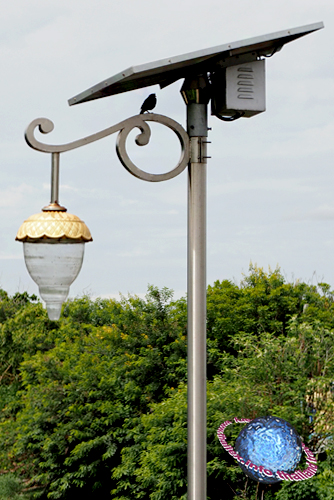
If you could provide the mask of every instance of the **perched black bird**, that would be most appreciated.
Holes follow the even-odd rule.
[[[157,103],[156,95],[154,94],[150,94],[145,100],[142,105],[141,107],[140,114],[142,114],[147,111],[154,109]]]

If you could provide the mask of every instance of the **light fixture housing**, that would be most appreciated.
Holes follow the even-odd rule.
[[[60,319],[61,308],[68,295],[70,286],[78,275],[82,266],[84,254],[84,244],[92,240],[91,234],[85,223],[77,216],[67,213],[62,206],[58,211],[55,207],[47,207],[40,213],[30,216],[21,226],[16,236],[16,240],[23,242],[24,256],[27,269],[31,277],[39,287],[40,296],[46,304],[49,320],[56,320]]]
[[[211,75],[212,85],[211,114],[218,117],[223,116],[234,117],[237,113],[244,117],[251,117],[266,110],[265,87],[265,60],[254,61],[227,67],[215,72]]]

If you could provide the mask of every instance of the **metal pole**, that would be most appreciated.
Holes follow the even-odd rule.
[[[59,201],[59,152],[53,152],[52,155],[52,159],[51,180],[51,199],[50,203],[58,203]]]
[[[187,107],[187,127],[191,145],[191,157],[188,169],[189,174],[188,195],[188,500],[206,500],[206,154],[207,132],[207,104],[189,103]]]

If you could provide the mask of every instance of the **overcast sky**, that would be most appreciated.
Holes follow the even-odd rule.
[[[266,62],[267,112],[226,124],[211,116],[208,174],[208,283],[225,279],[240,281],[252,262],[266,269],[280,266],[288,281],[299,279],[315,283],[323,280],[334,286],[334,120],[333,113],[334,91],[334,4],[332,0],[239,0],[235,2],[220,0],[193,1],[187,0],[28,0],[10,0],[2,10],[0,22],[1,62],[0,183],[0,286],[10,293],[21,292],[37,293],[37,287],[26,271],[21,243],[14,241],[18,228],[27,217],[38,212],[50,201],[50,157],[29,148],[24,141],[24,130],[33,119],[44,115],[55,123],[55,131],[41,139],[51,143],[65,143],[99,131],[137,113],[149,93],[156,92],[158,100],[156,112],[171,117],[185,126],[185,107],[180,94],[181,80],[162,90],[156,86],[70,107],[66,100],[97,83],[131,66],[251,37],[322,21],[326,28],[289,44]],[[186,171],[175,179],[160,183],[147,183],[132,177],[119,163],[115,150],[116,134],[94,144],[61,155],[60,203],[87,223],[94,238],[93,243],[88,243],[81,273],[71,288],[71,295],[116,296],[120,293],[145,294],[148,284],[172,288],[177,298],[186,293],[186,210],[187,176]],[[138,166],[152,172],[168,171],[175,165],[179,152],[177,141],[168,133],[154,129],[150,145],[145,147],[129,146],[131,157]]]

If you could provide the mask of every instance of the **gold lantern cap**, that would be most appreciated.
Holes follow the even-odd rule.
[[[31,216],[23,223],[19,229],[15,239],[19,241],[26,242],[24,241],[35,242],[49,240],[56,242],[56,241],[87,242],[92,241],[91,233],[86,225],[78,216],[59,210],[45,210],[42,212]]]

